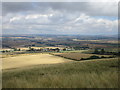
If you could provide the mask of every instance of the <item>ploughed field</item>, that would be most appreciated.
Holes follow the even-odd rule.
[[[94,55],[97,56],[102,56],[109,57],[111,55],[102,55],[90,54],[86,54],[78,52],[74,52],[72,53],[54,53],[54,55],[58,56],[69,59],[77,60],[81,60],[81,58],[89,58],[89,57]]]
[[[68,61],[70,61],[61,57],[54,56],[49,54],[32,54],[34,55],[30,54],[32,55],[26,54],[25,55],[21,55],[10,57],[3,58],[3,63],[2,61],[3,66],[2,64],[2,69],[7,69],[18,68],[28,66],[30,66],[42,64],[53,64],[62,63]]]

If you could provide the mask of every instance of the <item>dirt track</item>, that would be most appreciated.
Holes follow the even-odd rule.
[[[68,61],[68,60],[63,58],[51,55],[47,54],[38,54],[36,55],[28,55],[24,56],[26,55],[22,56],[17,56],[13,57],[3,58],[2,62],[3,60],[2,65],[2,69],[7,69],[18,68],[26,66],[29,66],[41,64],[53,64],[62,63]]]

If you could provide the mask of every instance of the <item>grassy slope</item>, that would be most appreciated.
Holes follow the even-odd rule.
[[[117,70],[118,64],[118,60],[116,59],[103,59],[105,60],[100,59],[102,60],[86,61],[77,61],[66,63],[59,64],[53,65],[41,65],[29,68],[30,69],[17,69],[7,70],[3,71],[3,88],[47,88],[45,87],[50,88],[109,88],[118,87],[118,81],[117,83],[118,77]]]

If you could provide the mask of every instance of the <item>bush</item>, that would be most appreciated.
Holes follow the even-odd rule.
[[[79,60],[87,60],[92,59],[96,59],[109,58],[114,58],[116,56],[108,56],[110,57],[101,56],[101,57],[93,55],[93,56],[88,57],[90,58],[82,58]]]
[[[91,55],[89,59],[99,59],[101,57],[97,56],[93,55],[92,57]]]
[[[101,56],[101,58],[107,58],[105,56]]]
[[[100,57],[98,56],[93,55],[93,56],[88,57],[90,58],[82,58],[79,60],[84,60],[95,59],[100,59]]]
[[[80,60],[87,60],[85,58],[81,58]]]
[[[115,58],[115,56],[109,56],[109,58]]]

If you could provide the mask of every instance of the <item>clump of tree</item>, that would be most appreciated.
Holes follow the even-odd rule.
[[[90,58],[82,58],[79,60],[85,60],[96,59],[109,58],[114,58],[116,56],[111,56],[107,57],[103,56],[99,56],[94,55],[92,56],[88,57]]]
[[[2,53],[9,52],[11,51],[8,50],[5,50],[1,51]]]
[[[63,51],[66,51],[66,48],[64,48]]]
[[[109,52],[104,50],[106,49],[101,48],[103,49],[100,49],[96,48],[92,54],[96,54],[105,55],[114,55],[119,56],[120,54],[120,52]]]
[[[55,51],[59,52],[61,50],[58,48],[56,48]]]
[[[92,56],[88,57],[90,58],[82,58],[79,60],[85,60],[96,59],[100,59],[100,57],[95,55]]]
[[[30,47],[29,48],[28,52],[29,51],[35,51],[35,49]]]
[[[90,48],[87,46],[77,46],[73,48],[76,50],[85,50]]]
[[[16,51],[22,51],[18,48],[19,49],[15,48],[10,48],[14,50],[6,50],[0,51],[3,53]]]
[[[21,51],[20,47],[18,50],[19,51]]]
[[[100,49],[100,50],[97,48],[96,48],[93,53],[94,54],[105,54],[107,52],[103,49]]]
[[[14,52],[15,51],[21,51],[20,48],[12,48]]]

